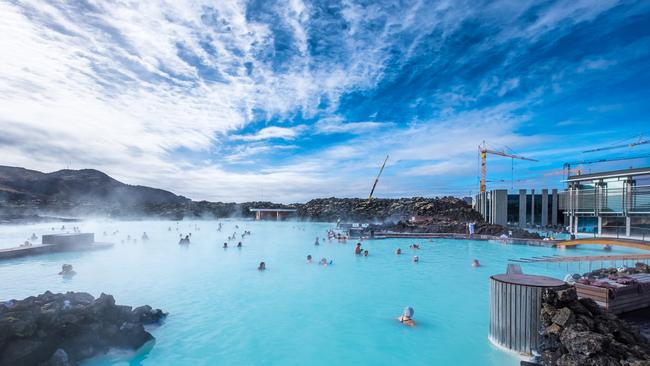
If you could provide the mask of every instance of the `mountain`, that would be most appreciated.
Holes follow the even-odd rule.
[[[177,205],[188,204],[192,200],[167,191],[150,187],[130,185],[117,181],[104,173],[93,169],[73,170],[66,169],[50,173],[46,173],[17,167],[0,166],[0,203],[7,207],[35,208],[59,211],[83,208],[89,211],[104,211],[110,209],[142,208],[154,205]]]
[[[126,219],[144,217],[160,218],[178,220],[187,218],[254,217],[249,208],[297,208],[297,219],[334,222],[338,220],[355,222],[382,223],[377,229],[388,229],[396,231],[464,232],[466,222],[478,222],[479,232],[497,235],[508,231],[503,227],[483,223],[480,215],[461,199],[450,197],[431,198],[419,197],[394,199],[320,198],[304,203],[286,205],[269,202],[220,202],[194,201],[167,191],[149,187],[124,184],[99,171],[91,169],[75,170],[64,170],[48,173],[8,166],[0,166],[0,222],[35,221],[44,221],[43,215],[71,217],[98,216]],[[413,217],[420,223],[408,222]]]

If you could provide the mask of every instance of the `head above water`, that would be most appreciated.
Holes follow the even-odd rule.
[[[404,309],[403,316],[407,318],[412,318],[414,314],[414,309],[412,307],[408,306]]]

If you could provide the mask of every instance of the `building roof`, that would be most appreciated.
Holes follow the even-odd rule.
[[[619,170],[588,174],[570,176],[565,182],[576,182],[588,180],[595,180],[609,178],[627,177],[634,176],[646,175],[650,175],[650,167],[643,168],[639,168]]]
[[[289,209],[279,208],[275,209],[271,208],[272,209],[266,208],[250,208],[249,210],[252,212],[295,212],[298,210],[296,209]]]

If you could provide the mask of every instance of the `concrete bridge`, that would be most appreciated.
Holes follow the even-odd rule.
[[[650,242],[646,241],[639,240],[633,239],[613,238],[603,237],[595,237],[593,238],[584,238],[569,240],[559,241],[555,244],[559,247],[571,247],[579,245],[601,245],[620,246],[634,248],[639,249],[650,250]]]
[[[262,208],[250,208],[250,212],[255,212],[255,220],[274,220],[278,221],[283,220],[293,215],[297,212],[297,209],[284,209],[280,208],[276,209]]]

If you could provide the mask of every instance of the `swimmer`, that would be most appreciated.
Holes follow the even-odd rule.
[[[480,265],[479,261],[476,259],[475,258],[472,262],[472,267],[479,267]]]
[[[396,319],[401,323],[410,326],[415,326],[415,323],[412,318],[414,314],[414,312],[413,308],[409,306],[410,307],[406,307],[402,315]]]
[[[395,253],[397,254],[395,255],[400,255],[401,254],[401,250],[402,249],[398,248]]]
[[[356,254],[354,255],[358,255],[362,253],[361,243],[357,243],[355,249],[354,253]]]
[[[320,265],[324,265],[324,266],[328,265],[328,263],[327,259],[323,257],[319,262]]]
[[[313,256],[309,255],[307,257],[307,263],[311,264],[312,262],[312,257]]]
[[[414,249],[415,250],[420,249],[419,245],[417,244],[412,244],[411,246],[410,244],[410,249]]]
[[[364,250],[363,256],[364,255],[366,257],[367,257],[369,253],[368,250]]]
[[[611,249],[611,245],[605,245],[603,248],[603,250],[607,251],[611,251],[612,247]]]
[[[66,264],[62,265],[62,270],[58,274],[63,276],[66,277],[70,277],[75,275],[77,273],[73,270],[73,266],[69,264]]]
[[[225,242],[224,241],[223,248],[226,249],[228,248],[228,244]]]
[[[239,243],[238,241],[237,248],[241,248],[242,246],[242,242],[240,241]]]
[[[265,262],[260,262],[258,269],[258,270],[262,271],[266,269],[266,267]]]
[[[418,256],[414,256],[413,258],[413,262],[415,263],[419,262],[419,258]]]

